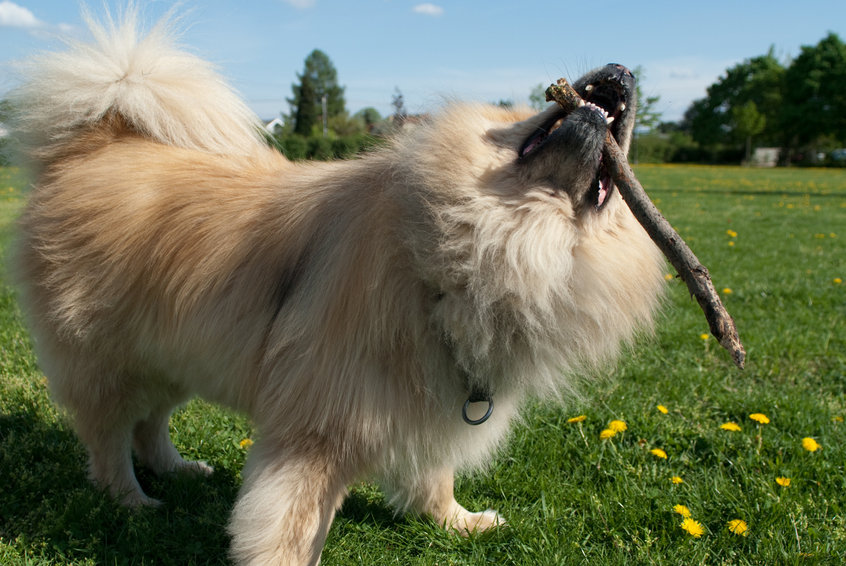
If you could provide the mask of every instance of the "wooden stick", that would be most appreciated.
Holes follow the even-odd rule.
[[[737,367],[744,368],[746,352],[739,338],[735,323],[725,308],[714,287],[707,268],[701,264],[690,248],[662,215],[641,186],[628,163],[627,159],[609,130],[607,134],[603,153],[604,163],[614,182],[635,217],[673,266],[686,284],[691,295],[695,297],[704,313],[712,333],[722,346],[729,351]],[[585,104],[580,96],[563,78],[546,90],[547,100],[556,102],[569,112]]]

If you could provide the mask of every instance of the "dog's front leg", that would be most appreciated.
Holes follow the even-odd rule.
[[[484,531],[505,524],[504,520],[496,511],[490,510],[474,513],[467,510],[454,499],[454,472],[452,468],[444,468],[425,474],[413,483],[404,485],[393,485],[387,489],[392,490],[396,501],[406,501],[411,510],[428,516],[446,529],[454,529],[464,536]]]
[[[280,565],[317,565],[325,539],[335,514],[345,495],[347,476],[337,462],[332,460],[332,451],[316,442],[309,445],[281,446],[268,439],[258,441],[252,448],[244,473],[245,480],[234,508],[228,529],[232,537],[231,555],[236,564],[261,566]]]

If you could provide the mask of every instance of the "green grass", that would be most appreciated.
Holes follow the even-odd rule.
[[[642,340],[609,377],[585,385],[584,397],[564,408],[542,403],[533,405],[487,471],[457,481],[457,499],[469,508],[497,508],[510,521],[507,528],[467,540],[442,531],[424,519],[393,516],[375,486],[356,484],[332,527],[321,564],[528,564],[841,564],[846,551],[846,285],[838,281],[846,278],[846,172],[796,169],[761,170],[683,166],[641,166],[637,176],[710,271],[735,319],[748,352],[747,369],[738,371],[713,339],[702,339],[708,325],[680,281],[671,280],[667,303],[654,337]],[[183,453],[209,461],[217,469],[212,479],[155,478],[141,471],[142,485],[167,503],[160,509],[132,512],[119,508],[85,482],[84,452],[60,412],[50,402],[10,287],[4,278],[0,294],[0,564],[226,564],[225,523],[238,488],[246,449],[239,444],[252,433],[245,418],[195,400],[173,418],[174,439]],[[0,247],[5,255],[23,197],[14,171],[0,169]],[[686,505],[705,531],[698,539],[683,531],[673,505]],[[613,418],[626,421],[628,429],[605,441],[598,436]],[[746,537],[729,532],[727,522],[739,518],[749,524]],[[802,438],[813,437],[823,448],[811,453],[801,446]],[[761,425],[748,417],[759,411],[771,422]],[[739,424],[739,433],[720,429],[726,421]],[[776,484],[776,477],[791,478],[788,488]],[[651,454],[653,448],[664,449],[666,460]],[[566,422],[577,414],[586,416],[581,423]]]

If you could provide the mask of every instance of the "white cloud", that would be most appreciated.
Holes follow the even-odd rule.
[[[316,0],[283,0],[283,2],[297,9],[305,9],[312,8],[316,4]]]
[[[38,28],[45,25],[37,19],[31,11],[8,0],[0,1],[0,27]]]
[[[424,4],[419,4],[413,7],[414,13],[435,17],[443,16],[445,10],[440,6],[434,4],[428,3],[422,3]]]

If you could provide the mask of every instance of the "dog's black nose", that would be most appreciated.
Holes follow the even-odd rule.
[[[610,68],[613,71],[619,72],[620,76],[626,76],[631,77],[635,76],[628,68],[623,65],[614,63],[609,63],[606,67]]]
[[[606,80],[616,80],[623,84],[632,83],[635,81],[634,75],[628,68],[623,65],[614,63],[609,63],[604,68]]]

